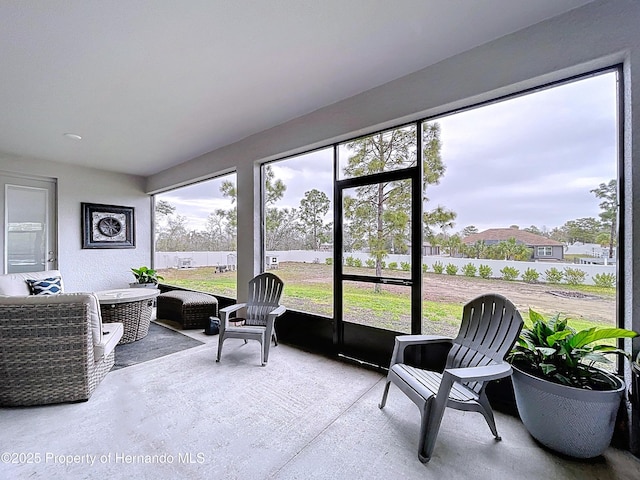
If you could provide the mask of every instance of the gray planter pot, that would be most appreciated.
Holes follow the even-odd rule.
[[[617,413],[625,387],[624,382],[617,377],[607,374],[616,385],[615,389],[604,391],[585,390],[554,383],[538,378],[513,367],[513,383],[517,407],[523,423],[531,435],[544,445],[558,452],[577,458],[590,458],[600,455],[610,444],[613,434]]]

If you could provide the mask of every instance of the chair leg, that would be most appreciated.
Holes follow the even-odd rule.
[[[492,409],[489,403],[488,399],[483,391],[479,397],[478,402],[481,408],[480,413],[482,413],[492,433],[497,441],[501,441],[501,436],[498,434]]]
[[[216,362],[218,362],[220,361],[223,344],[224,340],[224,336],[220,334],[219,339],[218,349]]]
[[[387,379],[383,393],[382,399],[381,400],[379,404],[379,408],[382,409],[385,407],[391,381]]]
[[[447,375],[443,375],[437,395],[426,398],[421,410],[423,416],[421,426],[421,434],[419,454],[419,459],[424,463],[428,462],[431,458],[446,406],[447,406],[449,396],[453,383],[453,379]]]
[[[431,421],[431,408],[435,397],[431,397],[426,399],[420,411],[421,415],[421,423],[418,452],[418,458],[422,463],[426,463],[430,461],[435,441],[439,428],[434,431],[430,427]]]
[[[264,338],[261,341],[262,362],[262,366],[266,366],[266,365],[268,361],[270,345],[270,339]]]

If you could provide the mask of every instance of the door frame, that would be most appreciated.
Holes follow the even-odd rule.
[[[355,281],[376,284],[401,285],[410,287],[411,311],[411,334],[420,334],[422,329],[422,277],[423,213],[423,148],[422,121],[415,123],[417,153],[416,166],[353,178],[339,179],[339,145],[334,145],[334,263],[333,274],[334,278],[333,345],[336,354],[362,362],[373,363],[377,366],[388,367],[388,354],[396,336],[408,332],[398,332],[343,321],[343,281]],[[344,190],[373,184],[400,180],[409,180],[411,184],[411,245],[410,250],[411,266],[409,279],[382,276],[356,275],[343,273],[344,256],[343,246],[343,210]]]
[[[0,171],[0,186],[1,194],[0,203],[2,215],[0,219],[0,225],[2,229],[0,236],[0,249],[2,253],[0,260],[0,270],[5,275],[8,271],[8,263],[7,240],[8,232],[7,228],[8,206],[6,203],[7,193],[7,186],[14,186],[28,188],[45,189],[48,193],[47,197],[46,228],[45,236],[46,242],[45,256],[43,270],[54,270],[58,268],[57,255],[58,251],[57,236],[57,181],[53,178],[39,177]]]

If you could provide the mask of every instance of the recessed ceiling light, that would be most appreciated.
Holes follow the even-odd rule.
[[[80,135],[72,133],[64,133],[63,135],[68,138],[79,141],[80,140],[83,138]]]

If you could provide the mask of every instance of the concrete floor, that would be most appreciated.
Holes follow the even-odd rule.
[[[38,407],[0,409],[0,451],[16,455],[1,457],[0,479],[103,479],[107,478],[166,479],[413,479],[640,479],[640,462],[627,452],[609,448],[602,457],[587,462],[564,458],[542,448],[530,437],[518,419],[497,413],[496,420],[503,442],[495,442],[481,414],[449,410],[445,415],[431,462],[423,465],[417,458],[419,413],[414,405],[392,385],[386,409],[377,409],[384,383],[383,375],[281,345],[272,349],[268,367],[260,367],[258,342],[226,341],[221,363],[215,363],[217,336],[207,337],[198,330],[184,332],[207,344],[109,373],[88,402]]]

